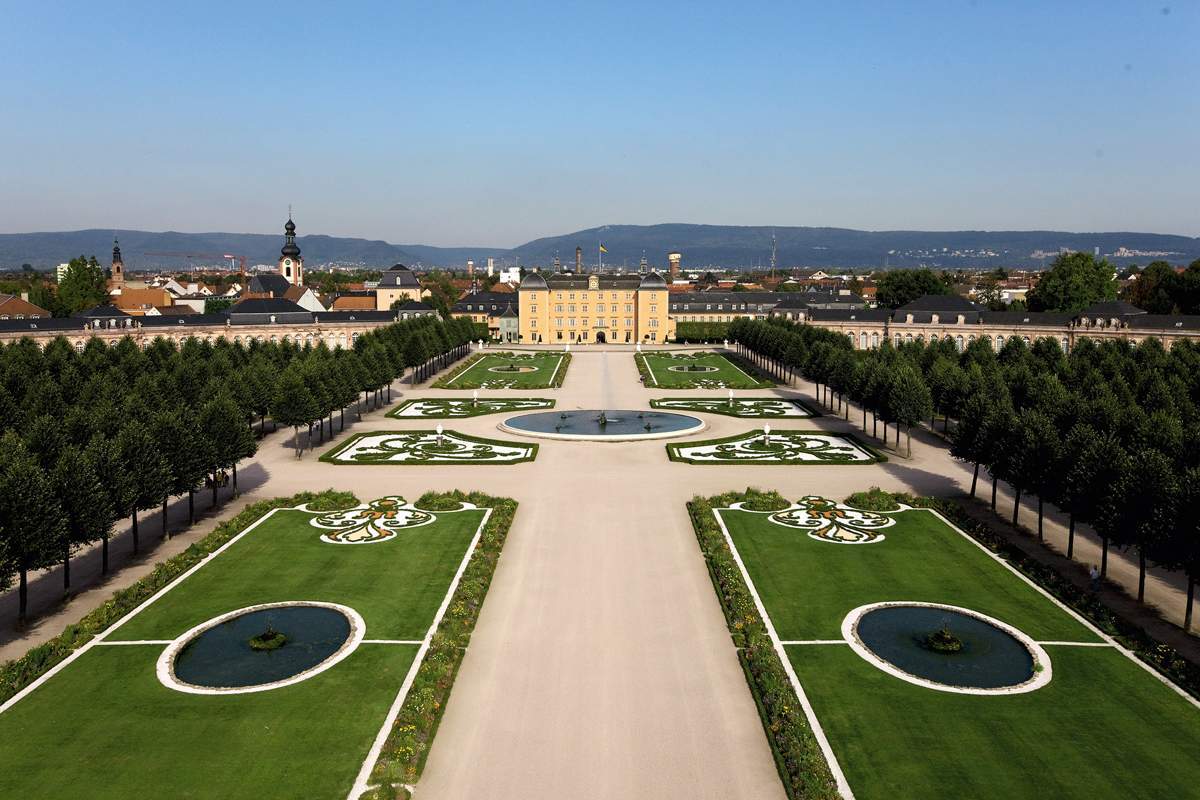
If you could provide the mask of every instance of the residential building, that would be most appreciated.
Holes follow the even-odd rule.
[[[0,294],[0,320],[42,319],[52,317],[50,312],[29,302],[27,293],[20,296],[9,294]]]
[[[420,302],[422,298],[422,291],[419,281],[414,273],[404,265],[397,263],[383,273],[376,289],[376,310],[390,310],[393,304],[400,300],[408,300]]]

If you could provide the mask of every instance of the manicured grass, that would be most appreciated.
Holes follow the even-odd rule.
[[[0,797],[179,798],[346,797],[419,651],[419,645],[363,642],[348,658],[324,672],[290,686],[257,693],[215,696],[185,694],[165,687],[156,679],[155,664],[164,644],[107,645],[101,642],[173,639],[197,623],[256,602],[318,600],[348,605],[363,615],[367,639],[424,640],[478,531],[489,520],[479,550],[474,551],[454,600],[464,608],[450,612],[438,628],[464,647],[512,515],[512,502],[472,495],[470,499],[504,509],[488,518],[486,509],[443,510],[459,503],[427,499],[436,520],[370,544],[329,544],[319,537],[327,531],[308,524],[317,515],[296,510],[277,511],[160,595],[0,715]],[[426,749],[441,712],[409,716]],[[416,686],[427,669],[438,676],[441,709],[452,682],[428,656],[416,672]],[[386,749],[383,760],[402,758]]]
[[[556,400],[537,398],[481,398],[476,402],[469,398],[422,398],[408,400],[387,413],[389,417],[406,420],[458,418],[466,418],[491,414],[521,411],[529,411],[554,408]]]
[[[468,435],[456,431],[444,430],[439,444],[437,431],[429,430],[412,431],[378,431],[355,434],[340,442],[320,457],[322,461],[340,465],[376,465],[399,466],[450,465],[502,465],[534,461],[538,450],[538,444],[513,441],[502,441]]]
[[[709,352],[687,353],[668,353],[635,353],[635,358],[647,386],[668,389],[721,389],[725,388],[740,389],[765,388],[773,387],[775,382],[758,375],[748,365],[736,363],[724,354]],[[686,372],[681,370],[690,366],[710,368],[705,371]]]
[[[820,416],[820,413],[801,400],[786,398],[736,398],[731,405],[727,399],[711,398],[675,398],[654,399],[650,401],[651,407],[657,409],[694,411],[743,418],[799,419]]]
[[[813,430],[771,430],[769,442],[760,430],[718,439],[679,442],[666,445],[669,460],[693,464],[710,465],[865,465],[886,461],[887,457],[852,435]]]
[[[570,362],[570,354],[563,352],[541,352],[531,353],[490,352],[475,354],[469,361],[432,384],[437,388],[454,389],[543,389],[561,386]],[[505,372],[507,367],[515,367],[521,371]]]
[[[894,512],[895,525],[878,529],[884,539],[866,544],[845,545],[814,539],[804,530],[776,525],[766,513],[726,509],[717,511],[781,641],[840,641],[842,619],[856,606],[883,601],[917,601],[961,606],[998,618],[1041,642],[1098,643],[1102,646],[1045,644],[1054,672],[1049,685],[1023,695],[973,696],[928,689],[891,676],[861,658],[844,643],[787,645],[787,655],[856,798],[1030,798],[1053,797],[1108,798],[1188,796],[1200,782],[1200,710],[1185,699],[938,517],[925,509]],[[721,573],[717,585],[724,597],[733,574]]]

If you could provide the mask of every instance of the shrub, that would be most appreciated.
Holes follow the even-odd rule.
[[[857,509],[873,511],[891,511],[899,509],[899,505],[894,496],[878,487],[872,487],[868,490],[857,492],[846,498],[845,503]]]

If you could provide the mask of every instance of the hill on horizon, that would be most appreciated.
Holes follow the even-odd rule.
[[[308,268],[336,265],[384,268],[398,262],[417,267],[463,267],[470,258],[481,269],[489,256],[501,263],[548,266],[556,256],[568,267],[574,263],[576,246],[583,248],[584,264],[595,265],[601,241],[607,250],[604,263],[635,268],[644,254],[653,267],[665,267],[667,251],[681,251],[685,268],[720,266],[733,268],[768,267],[774,234],[779,268],[807,267],[866,268],[929,266],[937,268],[985,268],[1001,266],[1036,266],[1047,262],[1061,248],[1111,254],[1123,247],[1138,254],[1112,259],[1120,263],[1145,264],[1158,259],[1184,265],[1200,257],[1200,237],[1131,232],[993,231],[871,231],[823,227],[740,226],[667,223],[653,225],[607,225],[531,241],[514,248],[444,247],[416,244],[392,244],[382,240],[314,235],[296,237]],[[78,255],[94,255],[107,264],[114,234],[119,238],[127,270],[218,265],[224,252],[247,256],[247,264],[275,264],[283,241],[280,234],[196,233],[91,229],[78,231],[0,234],[0,269],[18,269],[26,262],[39,269],[49,269]],[[159,253],[192,254],[199,257],[152,255]]]

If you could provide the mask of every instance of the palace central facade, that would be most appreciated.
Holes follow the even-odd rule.
[[[644,276],[632,275],[605,276],[601,275],[556,274],[545,276],[538,273],[527,274],[519,286],[519,336],[522,343],[566,343],[585,342],[606,343],[665,342],[672,336],[667,282],[658,274],[653,272]]]

